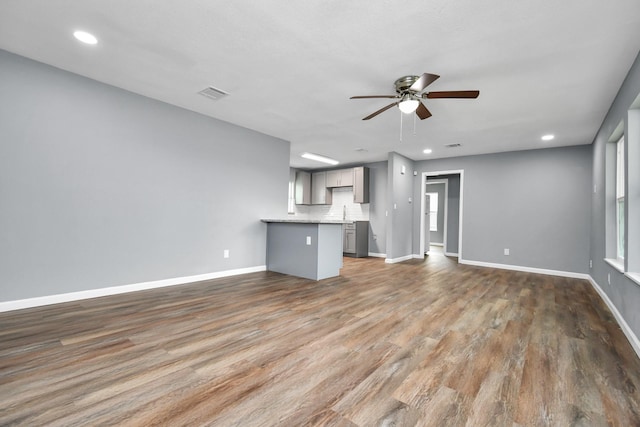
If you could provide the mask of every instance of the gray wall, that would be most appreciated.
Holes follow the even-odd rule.
[[[591,207],[592,213],[590,227],[591,245],[590,257],[593,261],[591,275],[608,296],[634,332],[636,336],[640,336],[640,287],[604,261],[606,251],[605,190],[605,170],[607,141],[621,120],[627,120],[627,112],[634,101],[640,93],[640,55],[636,59],[609,110],[596,136],[592,149],[593,181],[591,185],[595,185],[596,192],[591,194]],[[629,217],[628,220],[637,224],[637,217]],[[634,168],[638,167],[638,161],[636,157]],[[608,283],[609,274],[612,282]]]
[[[385,214],[387,207],[387,161],[365,164],[370,170],[370,192],[369,215],[370,226],[369,235],[369,253],[386,254],[386,224],[387,218]]]
[[[265,265],[266,226],[259,222],[260,217],[286,217],[289,149],[287,142],[159,102],[5,52],[0,50],[0,274],[0,300],[5,301]],[[230,249],[230,258],[223,259],[223,249]]]
[[[417,218],[420,214],[420,203],[413,203],[413,200],[420,200],[419,193],[414,195],[414,161],[392,151],[388,158],[388,193],[387,208],[388,212],[387,223],[387,236],[386,249],[387,259],[395,259],[412,255],[412,245],[414,238],[414,231],[412,227],[414,219],[413,207],[417,204],[418,208]],[[405,169],[404,175],[402,171],[403,165]]]
[[[467,157],[451,158],[417,162],[416,167],[419,173],[464,169],[463,236],[461,257],[465,260],[582,273],[588,273],[590,190],[591,175],[590,146],[582,146],[524,151]],[[511,255],[503,255],[503,248],[509,248]]]

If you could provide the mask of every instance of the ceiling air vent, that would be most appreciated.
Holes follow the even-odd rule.
[[[214,100],[218,100],[228,95],[228,93],[219,89],[212,87],[208,87],[203,90],[197,93]]]
[[[444,146],[447,148],[456,148],[461,147],[461,144],[459,143],[451,143],[453,144],[448,144]]]

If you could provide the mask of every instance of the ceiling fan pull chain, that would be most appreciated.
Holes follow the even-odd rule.
[[[402,138],[403,118],[403,114],[400,110],[400,143],[402,143]]]
[[[416,136],[416,114],[413,114],[413,135]]]

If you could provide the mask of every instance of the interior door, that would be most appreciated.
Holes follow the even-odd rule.
[[[430,244],[430,196],[427,194],[425,194],[425,207],[424,230],[424,248],[425,254],[428,254]]]

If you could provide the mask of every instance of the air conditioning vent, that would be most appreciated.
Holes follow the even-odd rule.
[[[208,87],[203,90],[197,93],[214,100],[218,100],[228,95],[228,93],[219,89],[212,87]]]
[[[461,144],[459,143],[453,143],[451,144],[445,145],[446,148],[456,148],[461,147]]]

